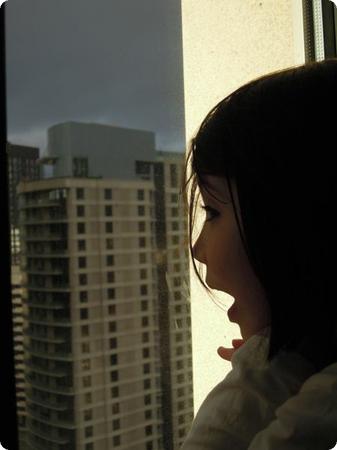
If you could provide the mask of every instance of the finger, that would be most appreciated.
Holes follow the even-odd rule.
[[[231,361],[231,359],[233,354],[236,350],[235,348],[231,348],[219,347],[217,350],[218,355],[223,359],[228,360],[226,361]]]

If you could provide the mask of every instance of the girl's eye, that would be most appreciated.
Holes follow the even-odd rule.
[[[206,216],[209,212],[211,215],[212,216],[208,218],[206,217],[206,221],[210,221],[211,220],[219,214],[216,210],[211,207],[207,205],[201,205],[202,209],[204,209],[206,212]]]

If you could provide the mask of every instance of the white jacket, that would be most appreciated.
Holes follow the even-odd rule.
[[[232,369],[227,375],[208,395],[200,407],[189,432],[180,450],[327,450],[335,447],[337,440],[337,362],[316,373],[312,364],[297,353],[282,352],[270,363],[266,360],[269,347],[270,327],[266,327],[267,336],[259,335],[251,336],[232,356]]]

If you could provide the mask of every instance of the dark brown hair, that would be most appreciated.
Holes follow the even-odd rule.
[[[198,273],[193,256],[192,233],[195,215],[196,191],[203,183],[203,175],[214,175],[227,179],[235,212],[236,210],[230,180],[235,180],[239,198],[243,231],[237,221],[246,252],[252,267],[266,292],[271,310],[271,337],[268,358],[269,362],[280,350],[299,352],[313,363],[317,371],[337,360],[336,269],[336,153],[336,138],[337,116],[334,111],[337,106],[337,58],[319,61],[274,72],[258,78],[240,87],[221,101],[209,112],[191,141],[185,164],[181,191],[189,214],[189,246],[195,271],[202,284],[209,290]],[[192,183],[188,196],[188,183]],[[188,169],[191,173],[188,180]]]

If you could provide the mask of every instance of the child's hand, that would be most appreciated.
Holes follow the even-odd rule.
[[[218,355],[222,358],[228,361],[231,361],[232,356],[235,351],[245,342],[243,339],[233,339],[232,342],[232,344],[234,348],[231,348],[219,347],[217,350]]]

